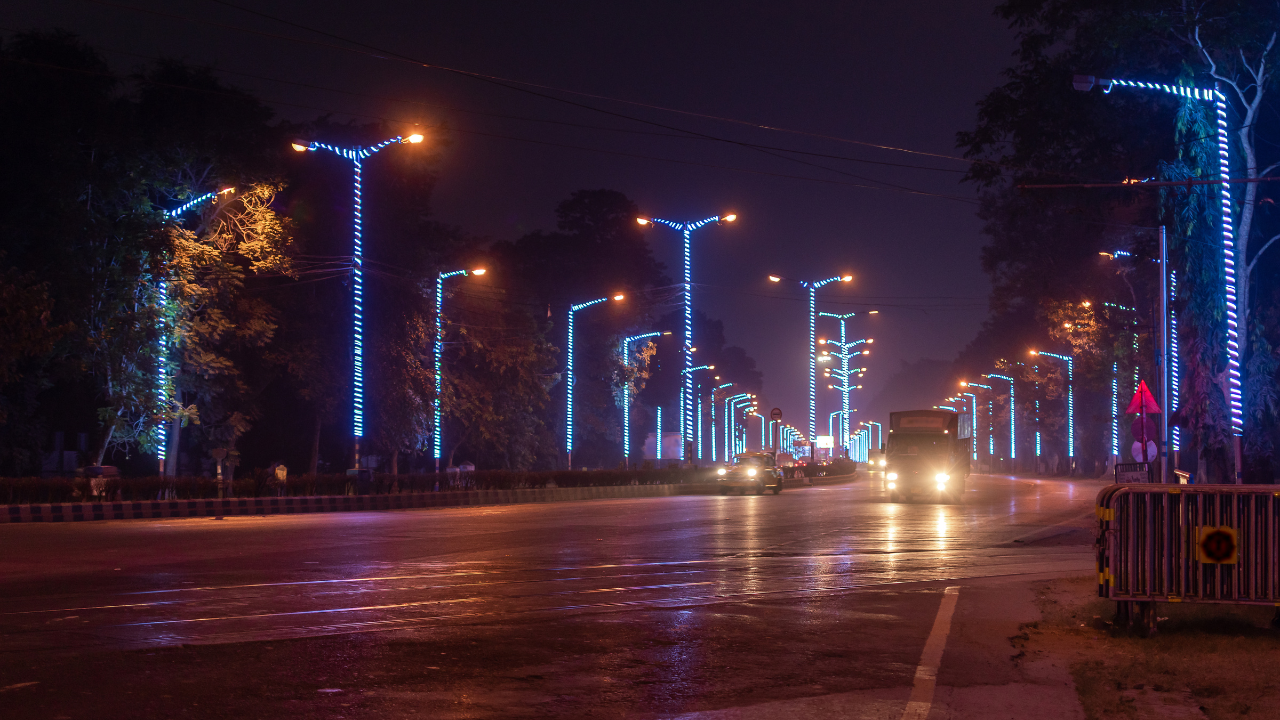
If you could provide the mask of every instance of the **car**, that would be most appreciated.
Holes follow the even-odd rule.
[[[716,481],[720,494],[728,494],[736,489],[745,495],[750,491],[759,495],[770,489],[776,495],[782,491],[783,472],[781,468],[777,467],[774,455],[770,453],[741,453],[734,456],[733,465],[717,469]]]

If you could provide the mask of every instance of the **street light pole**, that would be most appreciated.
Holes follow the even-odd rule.
[[[298,152],[327,150],[351,162],[354,170],[353,276],[353,425],[355,468],[358,472],[360,468],[360,442],[363,436],[364,404],[363,369],[363,285],[362,164],[364,160],[392,144],[417,144],[423,142],[423,135],[415,133],[407,137],[398,136],[369,147],[344,148],[317,142],[293,141],[292,148]]]
[[[687,370],[693,367],[693,315],[692,292],[692,247],[691,238],[693,231],[712,223],[734,222],[737,218],[737,214],[727,214],[723,216],[715,216],[692,222],[676,222],[658,218],[639,217],[636,222],[641,225],[661,224],[680,232],[683,238],[684,300],[684,336],[683,340],[684,360],[684,368]],[[681,398],[681,439],[680,460],[686,459],[686,447],[693,439],[691,416],[693,396],[693,382],[691,373],[684,377]]]
[[[630,437],[630,416],[629,411],[631,403],[630,391],[632,382],[628,379],[624,386],[622,433],[623,438],[624,466],[629,469],[630,452],[631,448]],[[622,342],[622,352],[625,364],[630,368],[631,346],[633,342],[659,336],[670,333],[650,332],[627,337]]]
[[[1012,377],[998,374],[984,374],[987,378],[1003,380],[1009,382],[1010,392],[1009,402],[1010,424],[1010,450],[1011,470],[1016,472],[1016,407],[1014,381]],[[1070,450],[1068,455],[1074,457]]]
[[[572,471],[572,456],[574,440],[573,429],[573,412],[574,376],[573,370],[574,344],[574,329],[575,315],[577,311],[609,301],[609,296],[570,306],[568,312],[567,335],[566,392],[567,397],[566,410],[566,436],[567,464],[568,469]],[[612,295],[612,300],[619,301],[624,299],[623,294]]]
[[[438,273],[435,291],[435,334],[433,347],[434,361],[434,380],[435,396],[433,402],[433,451],[436,473],[441,472],[442,442],[443,429],[442,424],[441,399],[443,390],[442,356],[443,352],[443,310],[444,280],[451,277],[473,274],[479,276],[484,275],[486,271],[482,267],[474,270],[458,270]]]
[[[1073,368],[1073,357],[1047,352],[1032,350],[1030,354],[1048,357],[1060,360],[1066,363],[1068,373],[1067,400],[1068,418],[1067,422],[1068,440],[1068,455],[1071,473],[1074,473],[1075,468],[1074,455],[1074,427]]]
[[[1146,89],[1160,91],[1187,99],[1212,103],[1216,113],[1218,150],[1218,172],[1221,183],[1220,201],[1222,222],[1222,271],[1225,306],[1227,365],[1227,395],[1234,448],[1234,481],[1238,484],[1242,482],[1242,458],[1243,410],[1241,364],[1238,328],[1237,290],[1233,208],[1230,186],[1230,153],[1231,143],[1228,133],[1226,96],[1217,88],[1202,88],[1150,83],[1119,79],[1100,79],[1089,76],[1075,76],[1072,83],[1077,90],[1088,91],[1097,83],[1107,95],[1116,87]],[[1162,270],[1162,308],[1167,297],[1163,292],[1165,274]],[[1162,228],[1162,257],[1166,253]]]
[[[816,303],[816,290],[832,282],[852,282],[852,275],[843,275],[815,281],[798,281],[800,285],[808,290],[809,334],[809,434],[811,438],[817,434],[817,403],[816,399],[817,381],[817,348],[816,325],[817,314]],[[767,278],[772,282],[778,283],[787,278],[776,275],[771,275]]]

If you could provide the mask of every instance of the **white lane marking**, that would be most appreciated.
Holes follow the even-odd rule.
[[[945,590],[935,622],[926,642],[920,663],[916,670],[912,691],[901,720],[925,720],[931,708],[934,694],[938,670],[946,643],[958,598],[959,586],[949,586]]]

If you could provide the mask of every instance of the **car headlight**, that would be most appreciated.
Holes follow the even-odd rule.
[[[888,489],[892,490],[896,488],[896,483],[890,481],[887,485]]]
[[[949,475],[945,473],[939,473],[935,475],[935,480],[940,483],[944,483],[949,480]]]
[[[898,474],[895,472],[889,472],[886,476],[888,480],[894,480],[898,479]]]
[[[721,476],[723,476],[726,474],[726,470],[723,468],[721,468],[717,470],[717,474]]]
[[[748,469],[747,472],[748,477],[755,477],[757,473],[758,472],[754,469]]]
[[[884,467],[887,465],[887,461],[885,459],[881,459],[878,463],[880,467]]]

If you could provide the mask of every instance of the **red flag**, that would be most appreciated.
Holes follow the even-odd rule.
[[[1160,413],[1162,412],[1144,381],[1140,381],[1138,389],[1125,412],[1126,414],[1143,413]]]

